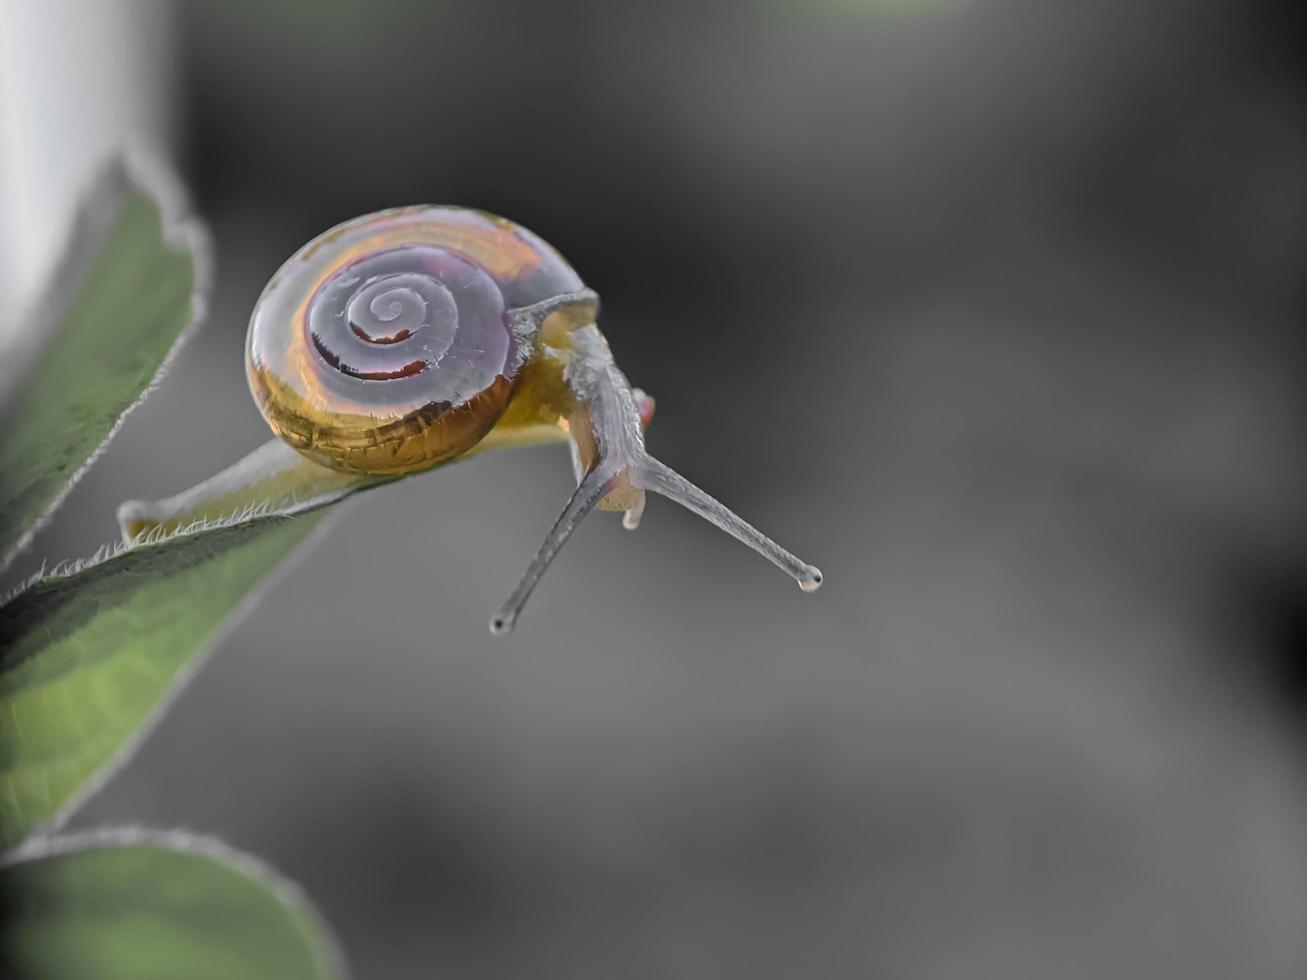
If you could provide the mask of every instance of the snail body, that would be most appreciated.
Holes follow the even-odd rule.
[[[510,442],[514,432],[549,426],[571,439],[578,488],[510,600],[491,623],[496,633],[509,630],[535,584],[579,520],[593,507],[626,511],[626,527],[636,527],[649,489],[676,500],[764,554],[810,590],[821,584],[820,572],[790,554],[646,452],[642,432],[652,413],[652,400],[631,389],[597,327],[598,299],[560,254],[536,235],[508,220],[466,208],[419,206],[384,211],[351,220],[321,235],[290,258],[269,282],[252,313],[246,347],[247,376],[254,399],[273,432],[309,459],[335,470],[384,477],[418,472],[474,450],[492,433]]]

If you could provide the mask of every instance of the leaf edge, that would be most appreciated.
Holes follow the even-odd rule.
[[[159,829],[136,825],[92,828],[62,834],[30,837],[16,848],[0,856],[0,871],[15,866],[96,849],[123,847],[151,847],[206,858],[237,872],[265,889],[282,905],[312,928],[320,942],[310,944],[323,976],[345,979],[350,976],[346,957],[326,917],[299,884],[280,872],[264,859],[235,847],[214,836],[177,829]]]
[[[158,367],[132,403],[120,413],[101,442],[75,470],[37,518],[17,536],[7,550],[0,555],[0,573],[5,572],[51,521],[70,493],[102,455],[130,415],[160,385],[182,350],[207,317],[214,272],[212,239],[203,221],[192,211],[178,175],[162,159],[137,145],[111,153],[99,164],[79,206],[70,231],[43,287],[38,292],[30,308],[42,309],[62,277],[71,270],[80,270],[90,259],[81,233],[99,217],[94,213],[106,206],[107,195],[122,196],[134,189],[156,202],[160,211],[162,239],[170,246],[189,252],[195,265],[189,320],[178,333]],[[18,372],[28,369],[39,356],[42,346],[17,344],[16,349],[5,352],[19,365]],[[0,395],[6,402],[17,384],[17,375],[5,378]],[[51,319],[59,319],[66,310],[61,306]],[[37,338],[44,332],[35,330],[28,333]]]
[[[38,573],[18,585],[0,600],[0,609],[28,589],[52,580],[69,578],[137,549],[164,546],[176,539],[251,524],[289,520],[316,510],[331,510],[321,516],[320,523],[281,560],[263,575],[176,673],[169,688],[150,708],[137,728],[121,743],[108,760],[56,809],[48,818],[34,825],[16,844],[0,848],[0,868],[6,859],[38,840],[47,839],[58,833],[71,817],[117,775],[132,759],[208,661],[262,601],[264,595],[293,570],[328,532],[345,508],[329,506],[344,500],[314,503],[289,512],[266,513],[254,516],[237,515],[225,520],[209,522],[197,530],[183,528],[153,540],[103,548],[92,557],[67,563],[68,570]]]

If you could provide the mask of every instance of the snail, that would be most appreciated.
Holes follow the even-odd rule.
[[[578,485],[512,594],[490,622],[493,633],[509,632],[540,578],[581,519],[594,508],[624,512],[624,526],[637,527],[649,490],[673,500],[750,546],[812,591],[823,582],[820,570],[800,560],[646,451],[643,431],[652,416],[653,400],[628,385],[596,324],[600,302],[561,255],[535,234],[507,219],[461,207],[415,206],[373,213],[345,222],[321,235],[290,258],[267,284],[251,316],[246,347],[246,371],[253,398],[273,432],[305,457],[337,471],[381,477],[414,473],[470,452],[491,435],[506,439],[544,425],[561,430],[569,437]]]

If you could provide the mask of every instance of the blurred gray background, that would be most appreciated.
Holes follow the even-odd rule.
[[[603,327],[624,370],[659,399],[652,450],[825,571],[827,586],[811,597],[732,541],[659,499],[633,536],[611,515],[583,525],[506,641],[485,628],[570,491],[566,452],[545,448],[477,460],[358,499],[227,639],[137,756],[74,823],[137,821],[214,833],[269,860],[305,886],[339,933],[358,977],[1299,978],[1307,974],[1307,656],[1304,651],[1303,267],[1307,254],[1307,123],[1293,3],[781,0],[718,4],[242,3],[129,7],[151,26],[134,57],[167,99],[138,131],[172,150],[215,237],[219,268],[209,323],[21,565],[85,553],[110,536],[119,499],[175,493],[239,458],[268,436],[245,388],[241,352],[247,317],[267,277],[302,243],[339,220],[386,206],[425,201],[479,206],[519,220],[554,243],[604,297]]]

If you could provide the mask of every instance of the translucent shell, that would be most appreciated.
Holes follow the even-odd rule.
[[[247,377],[256,403],[273,431],[304,455],[334,469],[380,476],[422,469],[464,453],[482,439],[506,409],[530,352],[530,338],[515,334],[510,312],[583,289],[582,281],[560,255],[540,238],[510,221],[468,208],[418,206],[375,213],[342,224],[315,239],[287,261],[267,285],[251,317],[246,350]]]

